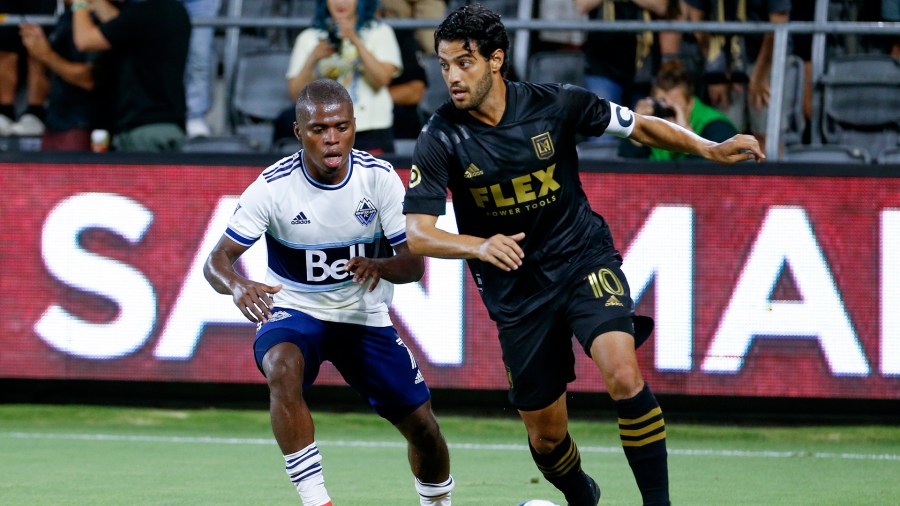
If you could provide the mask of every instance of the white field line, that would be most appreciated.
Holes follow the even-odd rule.
[[[0,439],[29,439],[140,442],[187,444],[269,445],[275,445],[273,438],[237,438],[127,435],[101,434],[68,434],[17,432],[0,432]],[[751,458],[807,458],[830,459],[894,461],[900,462],[900,454],[879,454],[791,451],[720,450],[706,449],[686,449],[668,448],[669,455]],[[405,448],[406,444],[401,441],[366,441],[320,440],[316,443],[321,446],[395,448]],[[527,452],[527,446],[518,444],[448,443],[451,450],[512,451]],[[622,453],[622,447],[612,447],[578,446],[581,453]]]

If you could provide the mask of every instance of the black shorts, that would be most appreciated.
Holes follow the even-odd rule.
[[[0,0],[0,13],[15,15],[31,15],[52,16],[56,13],[57,7],[57,0]],[[5,52],[11,52],[23,54],[25,50],[20,38],[18,25],[0,25],[0,51]],[[43,26],[45,34],[51,31],[52,27]]]
[[[652,318],[634,316],[634,303],[620,262],[614,262],[588,270],[552,301],[514,322],[498,322],[499,337],[509,384],[509,399],[512,405],[523,412],[545,408],[566,392],[566,385],[575,380],[572,334],[589,357],[591,344],[597,336],[610,331],[621,331],[635,336],[636,347],[645,341],[652,329]]]

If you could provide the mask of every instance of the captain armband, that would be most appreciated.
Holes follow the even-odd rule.
[[[609,101],[610,111],[610,120],[605,133],[621,138],[626,138],[630,136],[633,130],[635,122],[635,116],[633,111],[626,107],[610,102]]]

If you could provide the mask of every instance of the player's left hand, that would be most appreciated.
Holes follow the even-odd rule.
[[[751,160],[762,161],[766,158],[760,147],[758,140],[753,135],[738,134],[723,142],[715,144],[708,148],[708,154],[707,159],[722,163],[733,163]]]
[[[344,268],[345,272],[353,273],[353,282],[363,285],[371,281],[371,283],[368,288],[369,292],[373,291],[377,286],[382,276],[381,263],[375,259],[363,257],[354,257],[348,261]]]

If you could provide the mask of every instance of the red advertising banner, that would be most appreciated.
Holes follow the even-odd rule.
[[[900,399],[900,180],[890,178],[751,175],[584,173],[581,180],[594,208],[609,221],[640,313],[656,318],[655,335],[638,351],[645,376],[659,394]],[[0,288],[8,300],[0,309],[0,378],[87,379],[247,383],[264,381],[254,365],[251,348],[255,327],[241,316],[229,297],[215,293],[202,276],[203,261],[221,234],[241,192],[259,173],[262,167],[0,163],[6,197],[0,203]],[[432,388],[506,389],[506,381],[495,330],[461,261],[429,259],[424,282],[396,287],[392,317]],[[592,363],[578,351],[576,391],[603,391],[602,382]],[[264,244],[257,244],[242,258],[241,269],[260,280],[265,272]],[[322,384],[343,384],[335,369],[324,367],[318,381]],[[453,229],[452,213],[438,224]]]

